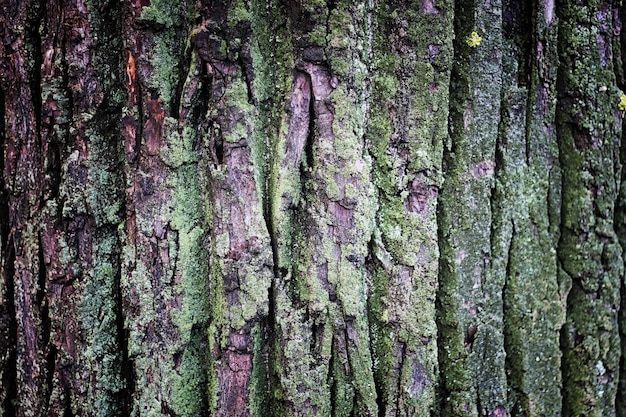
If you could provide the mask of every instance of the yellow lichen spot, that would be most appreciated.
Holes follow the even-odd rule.
[[[622,111],[625,111],[626,109],[626,95],[622,90],[621,93],[620,100],[618,104],[618,109]]]
[[[479,45],[480,45],[482,39],[480,35],[475,31],[474,31],[467,37],[466,41],[467,45],[471,47],[471,48],[475,48]]]

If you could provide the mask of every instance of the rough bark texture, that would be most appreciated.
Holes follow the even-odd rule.
[[[241,0],[208,2],[55,0],[0,0],[0,141],[2,145],[0,199],[0,416],[493,416],[626,416],[626,297],[623,250],[626,245],[626,184],[621,174],[626,152],[621,143],[626,84],[621,52],[626,46],[620,20],[626,11],[619,1],[544,0],[298,1]]]

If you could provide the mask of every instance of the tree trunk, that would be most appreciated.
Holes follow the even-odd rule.
[[[0,187],[0,416],[493,416],[626,416],[626,328],[623,248],[626,244],[626,184],[620,175],[626,151],[620,147],[626,102],[620,17],[626,12],[618,1],[545,0],[299,1],[239,0],[190,3],[167,0],[116,1],[0,0],[0,138],[3,154]]]

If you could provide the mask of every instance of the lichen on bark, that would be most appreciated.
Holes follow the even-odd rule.
[[[368,301],[375,367],[375,375],[382,415],[425,415],[435,410],[435,387],[438,376],[437,349],[434,303],[438,283],[437,270],[438,260],[436,205],[443,178],[442,163],[443,144],[446,140],[447,130],[449,80],[453,54],[450,34],[452,25],[451,3],[441,2],[434,6],[414,5],[396,9],[390,4],[380,4],[373,14],[372,77],[366,138],[373,165],[373,181],[377,188],[378,202],[375,231],[370,244],[371,262],[368,266],[371,282]]]
[[[505,363],[502,292],[505,277],[492,271],[493,251],[491,239],[493,218],[492,203],[496,164],[495,153],[500,121],[502,78],[502,2],[468,2],[455,3],[455,33],[481,32],[482,40],[479,46],[472,48],[460,36],[455,39],[455,64],[452,70],[450,106],[450,139],[444,152],[445,181],[439,202],[439,242],[442,258],[440,265],[440,287],[438,295],[439,355],[442,380],[440,384],[442,415],[460,415],[489,414],[507,406],[507,387]]]
[[[597,1],[588,3],[583,7],[575,1],[558,9],[560,62],[559,71],[559,89],[558,135],[561,167],[563,171],[562,193],[562,223],[558,252],[563,271],[571,281],[571,287],[567,300],[567,318],[561,334],[561,343],[563,351],[564,413],[568,415],[614,415],[620,357],[617,319],[620,305],[620,279],[623,275],[623,263],[614,261],[623,256],[614,227],[615,205],[620,177],[619,140],[621,129],[621,116],[616,106],[619,99],[613,66],[614,8],[611,4]]]
[[[3,151],[0,210],[0,415],[264,416],[327,415],[334,416],[623,415],[623,380],[623,268],[624,224],[620,150],[624,81],[620,32],[624,7],[608,1],[423,0],[419,1],[343,0],[181,2],[177,0],[99,3],[90,0],[9,2],[0,15],[0,141]]]
[[[273,296],[276,331],[275,374],[277,385],[273,393],[276,415],[376,414],[375,392],[372,375],[365,301],[366,291],[362,267],[373,222],[373,196],[367,159],[362,139],[364,118],[363,83],[355,81],[363,78],[366,40],[362,35],[368,30],[367,9],[363,5],[338,2],[332,6],[313,3],[290,9],[290,44],[294,48],[290,53],[296,69],[289,104],[291,112],[281,126],[275,149],[277,159],[273,161],[270,202],[275,220],[277,241],[276,258],[278,269]],[[325,43],[320,44],[319,24],[325,29]],[[358,40],[357,45],[346,43],[346,33]]]

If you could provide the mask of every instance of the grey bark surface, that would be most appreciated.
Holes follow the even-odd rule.
[[[0,0],[0,140],[3,154],[0,184],[0,416],[595,416],[625,416],[624,246],[626,242],[622,125],[626,105],[621,2],[568,0],[264,1],[180,2],[176,1]]]

